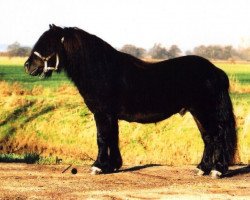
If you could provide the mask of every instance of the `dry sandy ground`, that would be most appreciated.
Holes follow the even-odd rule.
[[[218,180],[214,180],[209,177],[198,177],[194,175],[195,166],[189,166],[175,167],[151,165],[132,167],[125,167],[118,173],[103,175],[90,175],[89,170],[89,166],[75,166],[79,172],[74,175],[70,173],[72,168],[62,173],[67,167],[66,165],[56,165],[52,166],[36,165],[0,163],[0,199],[93,199],[156,199],[203,199],[250,199],[250,166],[236,166],[232,167],[227,177]]]

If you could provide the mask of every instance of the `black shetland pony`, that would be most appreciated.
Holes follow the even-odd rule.
[[[201,133],[205,146],[202,159],[198,167],[198,175],[210,175],[214,178],[218,178],[227,172],[228,166],[233,159],[236,146],[236,138],[235,121],[231,102],[228,91],[229,81],[226,74],[207,60],[197,56],[186,56],[155,63],[145,62],[127,54],[118,51],[101,39],[78,28],[62,28],[50,24],[50,29],[43,34],[35,45],[25,65],[26,72],[33,76],[50,77],[53,71],[60,72],[63,68],[75,84],[89,109],[94,115],[97,131],[98,156],[92,167],[93,174],[114,172],[122,166],[122,160],[118,144],[118,120],[122,119],[130,122],[149,123],[154,123],[165,119],[176,113],[184,114],[188,110],[193,116]]]

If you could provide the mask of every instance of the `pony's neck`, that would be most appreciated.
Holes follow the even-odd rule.
[[[113,67],[116,63],[114,54],[117,54],[117,51],[107,43],[101,39],[97,37],[79,29],[71,29],[71,35],[74,39],[72,47],[76,49],[71,49],[71,51],[65,51],[66,63],[64,68],[67,74],[72,80],[79,89],[86,91],[94,84],[99,81],[99,82],[103,81],[103,75],[108,71],[112,71]]]

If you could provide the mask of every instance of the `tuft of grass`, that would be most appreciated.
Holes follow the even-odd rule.
[[[27,153],[24,155],[24,159],[25,163],[29,164],[33,164],[39,161],[40,157],[37,153]]]
[[[23,162],[23,156],[16,154],[0,154],[0,162],[5,162],[9,163],[16,162]]]
[[[15,163],[22,163],[33,164],[38,162],[40,158],[40,156],[38,154],[34,153],[26,153],[22,155],[17,154],[13,153],[8,153],[10,154],[0,154],[0,162]]]

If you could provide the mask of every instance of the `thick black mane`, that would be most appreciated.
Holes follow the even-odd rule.
[[[67,52],[67,57],[72,56],[74,56],[69,58],[71,62],[70,64],[78,66],[78,63],[71,63],[76,60],[75,59],[71,59],[76,57],[77,56],[81,56],[81,63],[82,61],[85,66],[96,64],[96,62],[101,62],[105,65],[105,62],[111,62],[110,57],[110,55],[117,53],[118,53],[113,47],[101,39],[94,35],[88,33],[80,29],[76,28],[63,28],[65,44],[65,49]]]
[[[96,92],[102,97],[102,93],[113,95],[114,91],[117,90],[116,86],[120,85],[120,81],[118,81],[119,76],[120,77],[124,67],[128,69],[130,68],[132,69],[145,70],[153,65],[143,61],[128,54],[118,51],[106,42],[94,35],[88,33],[80,29],[76,28],[64,28],[63,32],[64,32],[65,57],[67,60],[66,64],[65,69],[70,78],[76,83],[77,87],[79,85],[79,92],[83,88],[82,93],[86,94],[88,90],[93,90],[89,87],[92,83],[96,88]],[[107,89],[103,83],[105,83],[109,89]],[[112,92],[111,93],[110,88],[112,88]],[[83,76],[79,76],[80,73]],[[127,64],[129,60],[129,65]]]
[[[232,103],[228,92],[229,82],[227,75],[221,70],[205,59],[197,56],[186,56],[154,63],[145,62],[132,56],[118,51],[106,42],[96,36],[77,28],[63,28],[52,26],[39,39],[34,48],[31,55],[25,64],[26,71],[32,75],[46,74],[51,75],[53,71],[59,71],[63,68],[75,84],[90,110],[94,114],[97,130],[98,156],[93,168],[94,172],[112,172],[122,166],[122,160],[118,144],[118,119],[143,123],[151,123],[163,120],[178,112],[183,114],[188,110],[193,116],[201,133],[205,146],[203,157],[198,167],[201,174],[207,174],[211,172],[212,176],[218,176],[228,170],[228,166],[234,155],[236,144],[236,134]],[[45,65],[54,66],[46,69]]]

